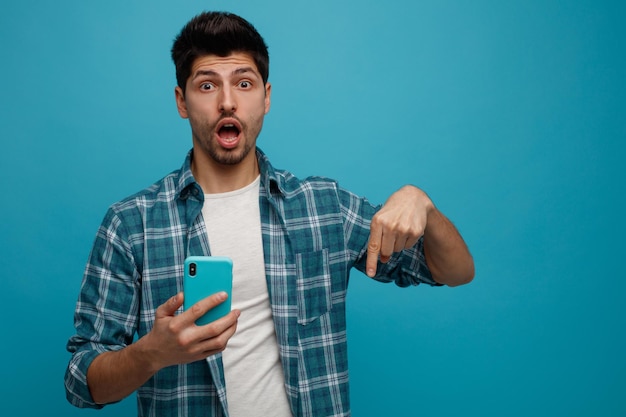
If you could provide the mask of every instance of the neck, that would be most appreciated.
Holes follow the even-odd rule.
[[[252,183],[259,176],[259,169],[255,151],[251,151],[239,164],[229,165],[221,164],[194,148],[194,153],[191,168],[193,175],[205,194],[211,194],[228,192],[240,189]]]

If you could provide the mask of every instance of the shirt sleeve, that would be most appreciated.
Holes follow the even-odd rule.
[[[78,407],[103,408],[93,401],[87,383],[87,370],[94,359],[102,352],[120,350],[131,343],[137,327],[140,292],[139,288],[139,276],[131,250],[130,239],[118,214],[111,208],[107,213],[96,235],[95,241],[86,267],[75,312],[74,320],[76,334],[68,340],[67,349],[72,355],[65,374],[66,395],[69,402]]]
[[[361,272],[365,273],[368,242],[372,217],[379,211],[382,205],[372,205],[367,199],[359,197],[352,193],[340,187],[338,192],[344,223],[345,238],[347,249],[353,261],[353,266]],[[425,260],[422,236],[413,247],[394,254],[387,263],[378,262],[376,275],[373,279],[387,283],[393,282],[400,287],[406,287],[423,283],[435,286],[441,285],[433,280]]]

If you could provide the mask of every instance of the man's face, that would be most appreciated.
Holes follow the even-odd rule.
[[[192,65],[191,74],[187,81],[185,94],[178,86],[176,90],[176,98],[179,114],[190,121],[195,149],[205,153],[218,164],[235,165],[244,160],[256,146],[256,139],[261,130],[265,114],[269,111],[271,87],[269,83],[263,84],[262,78],[252,58],[246,53],[234,53],[226,57],[210,55],[197,58]]]

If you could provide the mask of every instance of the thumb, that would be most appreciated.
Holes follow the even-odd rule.
[[[174,316],[176,311],[182,306],[183,302],[183,293],[179,292],[157,308],[156,313],[156,318],[160,318],[170,316]]]

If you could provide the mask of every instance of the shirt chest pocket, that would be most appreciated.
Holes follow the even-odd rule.
[[[332,297],[331,278],[329,264],[328,248],[323,250],[296,254],[297,282],[298,323],[302,325],[306,325],[314,321],[332,309]]]

